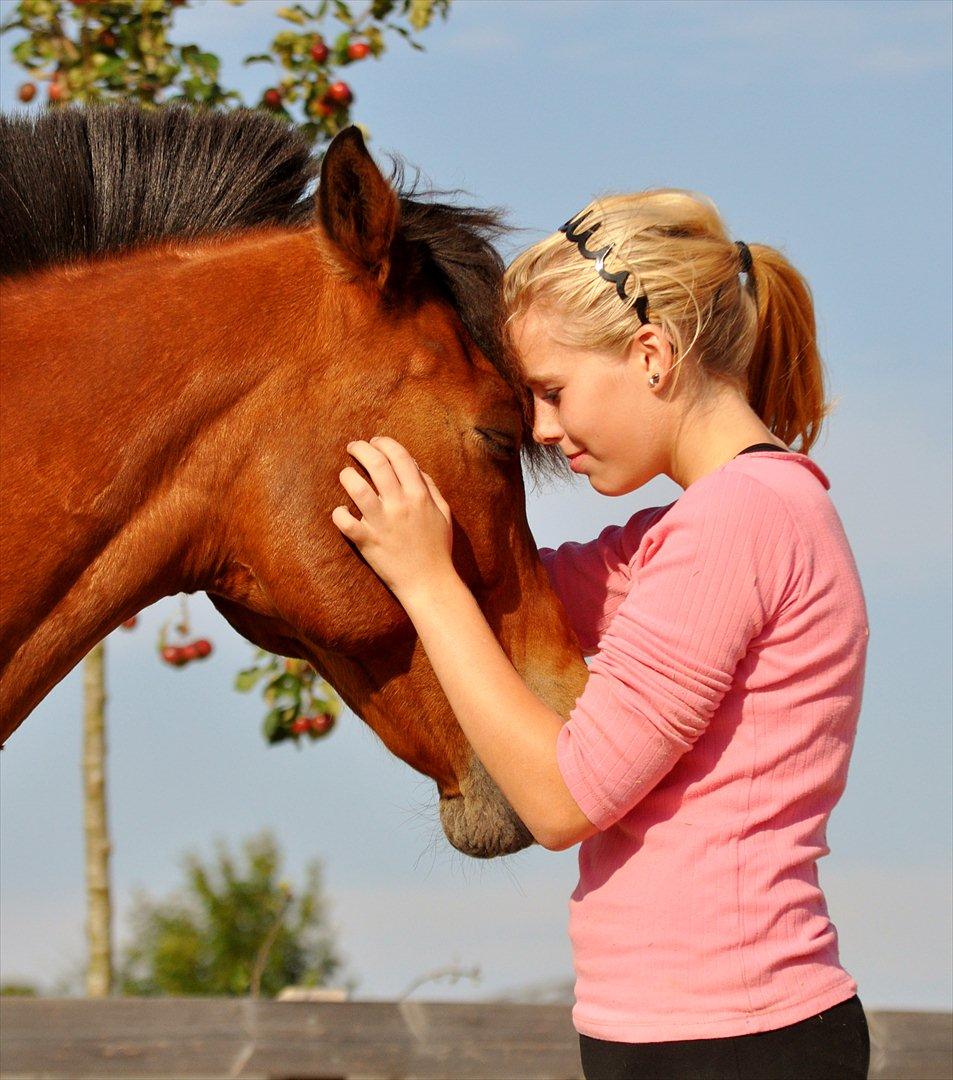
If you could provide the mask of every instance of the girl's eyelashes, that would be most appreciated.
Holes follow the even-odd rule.
[[[550,391],[546,391],[543,395],[543,400],[549,401],[554,403],[558,400],[560,391],[558,390],[552,390]]]

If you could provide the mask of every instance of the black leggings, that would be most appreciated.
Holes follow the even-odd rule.
[[[867,1080],[870,1046],[866,1017],[857,995],[806,1020],[776,1030],[723,1038],[633,1044],[604,1041],[579,1034],[581,1055],[585,1080]]]

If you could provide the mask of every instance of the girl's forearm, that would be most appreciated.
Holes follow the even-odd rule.
[[[556,760],[556,741],[564,719],[530,691],[499,645],[469,589],[453,570],[442,579],[418,588],[414,595],[399,598],[414,624],[435,673],[470,745],[520,818],[541,845],[558,851],[597,831],[578,807],[563,779]]]

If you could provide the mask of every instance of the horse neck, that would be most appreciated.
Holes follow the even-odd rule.
[[[274,358],[288,354],[279,337],[282,307],[287,305],[288,244],[309,244],[306,235],[274,231],[225,243],[143,251],[82,269],[59,268],[4,284],[5,363],[2,426],[4,433],[4,547],[0,576],[4,600],[0,631],[0,690],[20,719],[95,644],[123,620],[163,596],[202,588],[224,556],[219,513],[247,453],[240,424],[229,423],[244,401],[276,370]],[[44,372],[38,391],[36,372]]]

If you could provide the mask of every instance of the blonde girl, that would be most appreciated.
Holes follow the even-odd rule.
[[[827,411],[810,291],[802,276],[773,248],[732,241],[711,201],[680,190],[654,190],[596,200],[514,261],[504,279],[509,325],[534,409],[534,439],[558,451],[601,495],[623,495],[664,474],[685,490],[671,505],[643,509],[586,544],[568,543],[540,554],[586,655],[593,657],[588,681],[567,723],[533,694],[510,665],[450,559],[450,509],[401,444],[385,437],[349,444],[377,490],[350,468],[340,478],[363,518],[339,506],[331,517],[393,591],[412,619],[453,710],[476,753],[538,842],[555,851],[579,844],[579,882],[569,904],[576,983],[575,1023],[587,1079],[632,1077],[857,1080],[866,1076],[870,1043],[856,984],[839,962],[837,940],[816,875],[830,813],[843,791],[860,708],[867,640],[866,610],[854,560],[820,468],[808,455]]]

